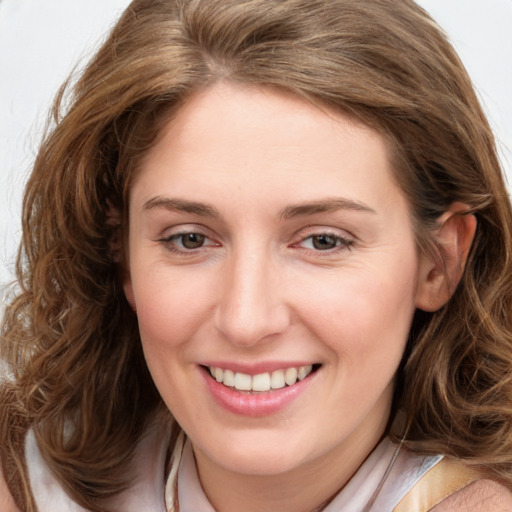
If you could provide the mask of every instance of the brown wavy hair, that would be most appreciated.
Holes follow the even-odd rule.
[[[409,447],[427,453],[445,453],[485,467],[497,478],[512,484],[512,215],[491,132],[465,69],[444,34],[421,8],[408,0],[135,0],[127,9],[104,44],[74,84],[63,87],[55,102],[52,126],[40,148],[24,197],[22,242],[17,264],[18,284],[6,308],[1,331],[1,351],[13,377],[1,385],[0,456],[9,486],[22,510],[35,510],[22,449],[27,429],[32,428],[45,461],[69,495],[84,508],[106,511],[105,500],[129,485],[126,474],[136,444],[163,405],[145,366],[135,317],[123,295],[121,281],[128,192],[140,160],[153,143],[161,126],[192,93],[221,79],[286,89],[317,105],[351,114],[386,135],[393,150],[395,176],[411,204],[419,248],[426,251],[436,250],[432,231],[440,215],[456,200],[465,203],[478,220],[477,232],[463,277],[448,304],[436,313],[416,313],[405,357],[397,378],[395,405],[406,411]]]

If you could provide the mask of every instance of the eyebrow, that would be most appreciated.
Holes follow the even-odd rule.
[[[320,213],[333,212],[339,210],[353,210],[375,214],[377,213],[376,211],[367,205],[361,202],[343,198],[329,198],[323,200],[297,204],[288,206],[283,209],[280,216],[284,219],[288,219],[296,217],[311,215]]]
[[[376,214],[375,210],[361,202],[343,198],[329,198],[324,200],[288,205],[280,213],[280,218],[285,220],[298,217],[342,210],[353,210]],[[173,198],[169,198],[157,196],[145,202],[143,206],[143,210],[148,211],[155,209],[162,209],[193,214],[217,219],[221,217],[220,212],[212,205],[205,203]]]
[[[207,217],[216,218],[220,218],[220,214],[218,210],[211,205],[203,203],[186,200],[157,196],[144,203],[143,208],[144,211],[148,211],[156,209],[162,209],[194,214]]]

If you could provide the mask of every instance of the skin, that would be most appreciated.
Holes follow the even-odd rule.
[[[456,216],[457,204],[443,219],[438,235],[450,255],[445,266],[418,253],[407,202],[393,177],[386,141],[380,134],[343,115],[324,112],[295,96],[269,89],[220,83],[194,95],[165,127],[153,148],[147,153],[130,193],[128,269],[124,292],[137,314],[146,361],[163,399],[192,442],[202,486],[217,511],[310,511],[336,493],[351,477],[384,434],[390,413],[395,373],[400,362],[415,309],[435,310],[447,300],[451,286],[457,281],[474,232],[474,218]],[[232,413],[213,400],[205,383],[207,375],[201,366],[210,360],[254,366],[274,362],[302,362],[321,365],[298,397],[274,414],[255,417]],[[203,244],[192,248],[183,245],[186,232],[200,236]]]
[[[0,464],[0,510],[7,512],[20,512],[19,508],[15,504],[14,500],[8,488],[5,480],[3,475],[1,463]]]
[[[496,512],[508,512],[512,511],[512,494],[505,486],[491,480],[484,479],[475,482],[462,489],[446,499],[432,509],[432,512],[451,512],[456,511],[487,512],[491,511]]]

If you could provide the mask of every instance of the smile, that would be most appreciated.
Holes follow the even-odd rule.
[[[260,417],[274,414],[285,409],[313,386],[322,364],[314,364],[298,365],[293,367],[284,365],[280,368],[276,363],[271,363],[252,371],[243,367],[237,368],[227,368],[222,364],[212,362],[205,365],[200,365],[201,373],[209,393],[216,403],[226,410],[239,416],[254,417]],[[262,372],[266,368],[269,372]]]
[[[229,369],[224,369],[217,367],[209,366],[207,367],[212,377],[218,382],[229,388],[243,392],[268,392],[272,390],[277,390],[288,386],[292,386],[305,378],[317,369],[318,365],[304,365],[306,366],[293,367],[252,375],[240,372],[235,372]]]

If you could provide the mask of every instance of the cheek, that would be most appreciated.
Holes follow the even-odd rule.
[[[146,362],[155,384],[168,408],[175,414],[181,415],[183,410],[188,410],[182,399],[187,396],[187,387],[184,383],[189,382],[191,366],[187,350],[188,342],[196,336],[204,321],[205,313],[208,309],[204,295],[198,293],[197,280],[178,277],[180,275],[167,272],[142,272],[143,279],[134,282],[134,294],[136,301],[138,322],[142,345]]]
[[[304,303],[309,311],[308,318],[309,326],[339,357],[343,358],[345,364],[378,366],[380,363],[394,365],[398,364],[405,346],[415,308],[415,298],[416,280],[415,265],[405,266],[394,265],[369,267],[349,272],[341,272],[339,277],[331,282],[318,283],[316,293],[304,294]]]
[[[197,275],[188,277],[182,272],[178,274],[167,272],[153,272],[149,271],[140,273],[143,277],[138,281],[134,281],[134,293],[140,332],[145,351],[151,346],[151,350],[164,351],[185,342],[200,327],[209,307],[210,297],[201,291],[208,287]]]

